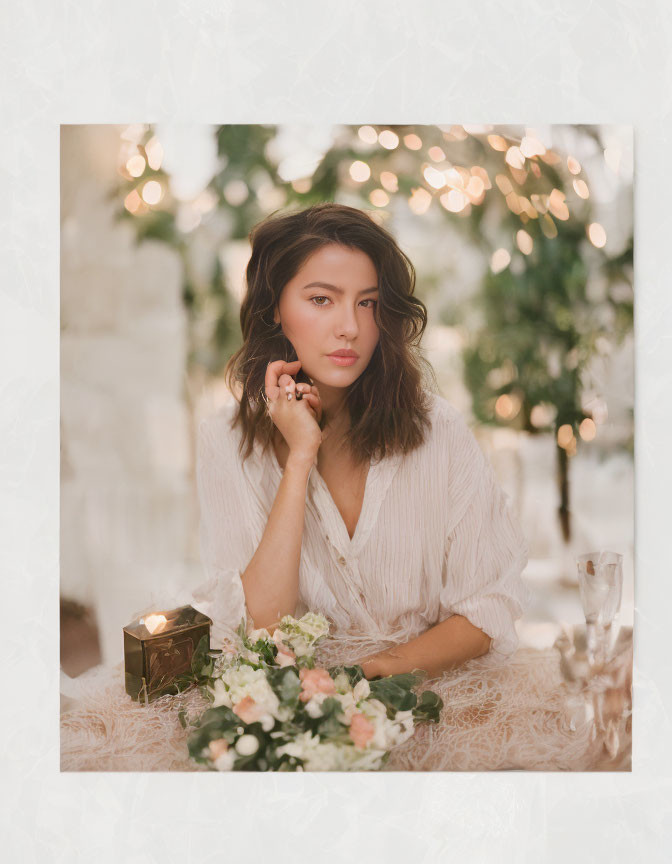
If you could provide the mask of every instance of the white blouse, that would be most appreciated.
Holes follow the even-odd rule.
[[[361,513],[352,540],[317,466],[312,467],[308,480],[299,577],[299,616],[308,610],[325,614],[334,631],[405,642],[453,614],[463,615],[492,638],[491,651],[507,656],[515,651],[518,641],[514,623],[528,605],[530,595],[520,576],[527,562],[527,544],[509,499],[497,483],[492,468],[461,415],[441,397],[431,393],[431,426],[421,447],[403,456],[399,454],[370,463]],[[238,452],[239,430],[230,430],[234,404],[200,423],[198,436],[197,479],[201,515],[200,532],[201,559],[209,581],[194,595],[193,603],[212,617],[214,639],[236,629],[247,612],[241,576],[260,542],[283,473],[272,448],[264,456],[260,443],[244,464]]]

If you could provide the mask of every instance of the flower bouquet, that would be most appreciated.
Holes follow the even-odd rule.
[[[298,620],[286,615],[272,635],[263,629],[246,634],[242,623],[238,630],[240,645],[223,652],[198,651],[194,658],[193,676],[212,705],[188,725],[193,727],[188,740],[190,757],[212,770],[281,771],[376,770],[385,764],[392,748],[411,738],[416,723],[438,721],[442,702],[434,692],[424,691],[419,701],[412,689],[424,679],[425,672],[405,673],[367,681],[360,665],[316,668],[314,656],[316,644],[328,634],[328,622],[322,615],[309,613]]]

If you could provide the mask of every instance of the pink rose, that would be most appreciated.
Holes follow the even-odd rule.
[[[275,661],[279,666],[283,667],[292,665],[296,666],[296,656],[292,649],[283,642],[282,637],[283,636],[282,631],[278,628],[276,628],[273,634],[272,638],[277,648],[277,653]]]
[[[326,669],[321,668],[311,669],[302,668],[299,673],[302,687],[302,691],[298,698],[303,702],[307,702],[318,693],[333,694],[337,691],[333,680]]]
[[[225,738],[219,738],[221,739],[212,740],[209,744],[210,758],[214,761],[220,756],[228,750],[228,744]]]
[[[246,723],[253,723],[259,720],[263,712],[252,697],[248,695],[246,696],[234,706],[232,710]]]
[[[349,730],[349,735],[357,748],[364,749],[367,743],[374,736],[374,725],[361,713],[355,713],[351,719]]]
[[[284,647],[279,648],[276,656],[275,661],[280,667],[292,666],[296,666],[296,656],[292,650]]]

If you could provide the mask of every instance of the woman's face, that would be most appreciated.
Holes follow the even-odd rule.
[[[281,324],[284,335],[293,345],[303,370],[315,383],[337,388],[347,388],[364,372],[379,340],[379,331],[374,318],[374,311],[378,298],[378,276],[373,262],[363,251],[329,243],[312,254],[283,289],[273,319]],[[346,351],[355,356],[346,359],[333,353]]]

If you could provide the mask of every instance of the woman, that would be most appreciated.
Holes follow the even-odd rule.
[[[201,512],[201,552],[210,579],[188,600],[213,617],[213,645],[247,618],[247,627],[270,627],[284,615],[320,611],[331,620],[333,637],[319,648],[321,663],[360,662],[368,678],[423,668],[430,675],[424,683],[444,699],[441,723],[422,725],[410,740],[393,751],[386,770],[584,769],[595,764],[603,743],[583,715],[569,716],[557,650],[516,649],[515,623],[528,597],[520,576],[526,562],[526,544],[508,501],[463,419],[446,401],[424,386],[424,373],[432,372],[419,355],[418,344],[426,324],[426,308],[413,294],[415,272],[391,236],[360,210],[325,203],[301,212],[272,217],[254,229],[241,320],[244,342],[226,370],[236,403],[200,425],[197,472]],[[122,665],[113,670],[100,666],[63,687],[70,704],[61,719],[61,770],[192,770],[171,699],[140,707],[125,694]]]
[[[423,385],[428,367],[417,347],[426,325],[426,308],[414,294],[414,269],[391,235],[358,209],[330,203],[266,219],[253,230],[246,294],[241,307],[242,348],[230,359],[226,378],[237,399],[234,408],[201,423],[198,464],[202,560],[211,577],[209,592],[218,599],[207,608],[217,624],[233,630],[246,615],[248,626],[271,628],[285,614],[321,611],[350,646],[390,642],[359,660],[368,678],[421,668],[434,677],[488,652],[509,656],[518,644],[513,621],[521,615],[528,595],[520,577],[527,560],[526,543],[507,499],[462,417],[444,400]]]

